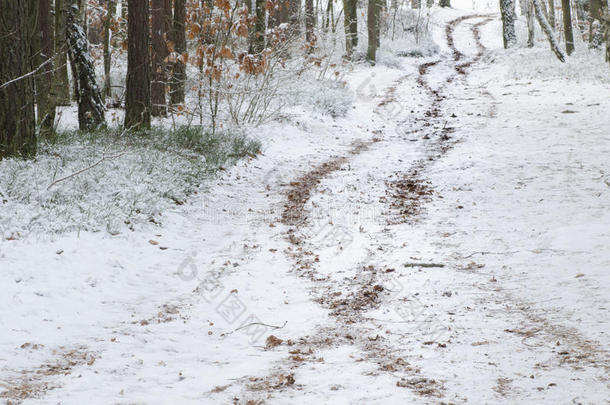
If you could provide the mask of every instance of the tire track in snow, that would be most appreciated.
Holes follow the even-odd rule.
[[[376,329],[364,324],[368,319],[364,317],[364,312],[379,307],[391,292],[381,285],[381,278],[385,272],[393,270],[379,268],[363,263],[356,276],[346,284],[337,285],[317,272],[320,259],[303,229],[308,225],[308,214],[305,207],[322,181],[341,169],[354,157],[368,150],[374,143],[382,140],[374,138],[370,141],[354,144],[347,155],[335,157],[315,167],[290,183],[282,216],[282,223],[289,226],[286,236],[291,245],[286,253],[294,263],[293,269],[299,276],[307,278],[312,284],[312,294],[317,302],[329,310],[335,324],[322,326],[310,335],[288,342],[292,356],[276,366],[266,377],[245,377],[239,380],[251,393],[262,392],[268,395],[275,391],[304,388],[294,378],[294,370],[312,361],[317,361],[315,354],[323,349],[346,345],[358,347],[366,356],[367,362],[378,364],[378,372],[404,376],[396,384],[424,397],[442,398],[444,389],[442,382],[422,376],[419,368],[412,366],[400,357],[386,338],[375,333]],[[441,157],[452,145],[450,134],[454,129],[443,125],[442,102],[448,97],[442,93],[448,83],[452,82],[455,76],[480,59],[484,48],[474,30],[492,20],[485,16],[474,15],[459,18],[448,23],[446,30],[446,40],[454,52],[453,61],[446,61],[455,73],[438,89],[434,89],[425,78],[433,67],[440,65],[444,60],[430,61],[419,66],[418,85],[430,94],[432,99],[428,108],[416,121],[421,123],[419,131],[426,146],[423,158],[416,161],[410,170],[396,183],[387,183],[396,190],[407,188],[407,195],[414,190],[419,195],[414,199],[423,204],[419,197],[428,193],[425,185],[416,186],[411,190],[401,182],[420,184],[422,180],[416,179],[417,174]],[[486,17],[473,31],[479,50],[479,54],[459,68],[457,62],[467,57],[455,48],[453,37],[454,27],[467,19]],[[393,83],[378,107],[394,102],[396,89],[408,76],[403,76]],[[408,217],[415,219],[419,214],[419,209],[408,209]],[[399,204],[406,200],[400,192],[392,191],[398,195]],[[275,344],[272,339],[267,345],[274,348]]]

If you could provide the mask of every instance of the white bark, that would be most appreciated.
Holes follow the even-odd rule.
[[[547,20],[543,12],[540,4],[540,0],[532,0],[533,5],[536,17],[539,23],[549,42],[551,49],[557,57],[561,62],[565,62],[565,55],[561,49]]]

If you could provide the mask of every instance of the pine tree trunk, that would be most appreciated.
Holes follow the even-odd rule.
[[[152,0],[152,28],[151,26],[152,36],[151,65],[151,97],[152,109],[151,111],[153,116],[166,116],[166,111],[165,84],[166,80],[166,66],[164,61],[169,53],[164,37],[165,31],[165,0]]]
[[[503,29],[503,40],[504,48],[509,48],[513,46],[516,42],[515,25],[514,27],[515,17],[515,5],[514,0],[500,0],[500,8],[502,17]]]
[[[348,58],[351,58],[355,49],[356,49],[358,43],[357,26],[357,0],[343,0],[344,12],[344,23],[346,42],[346,54]]]
[[[125,128],[138,130],[150,128],[151,117],[150,74],[149,31],[149,0],[129,0],[128,5],[128,65],[126,85],[126,93]]]
[[[313,0],[305,0],[305,22],[306,42],[309,44],[314,44],[316,39],[314,34],[315,20],[315,16],[313,4]]]
[[[568,56],[571,55],[574,50],[574,43],[572,25],[572,21],[570,5],[570,0],[562,0],[562,11],[564,31],[565,38],[566,44],[566,52]]]
[[[112,97],[112,84],[110,75],[111,65],[111,51],[110,47],[111,37],[111,23],[117,11],[117,4],[116,0],[107,0],[107,13],[104,21],[103,42],[104,73],[104,80],[103,97]]]
[[[51,0],[39,0],[39,29],[40,51],[38,62],[38,66],[45,65],[41,73],[36,81],[37,95],[38,119],[38,123],[40,127],[40,135],[44,137],[52,135],[55,118],[55,98],[52,93],[53,73],[53,64],[51,60],[54,54],[54,41],[51,20]]]
[[[551,49],[557,57],[561,62],[565,62],[565,56],[559,46],[552,29],[547,20],[543,12],[540,4],[540,0],[531,0],[533,4],[536,17],[539,23],[549,42]]]
[[[376,58],[376,52],[379,45],[379,27],[380,21],[381,5],[379,0],[369,0],[368,5],[367,21],[368,37],[368,44],[367,59],[375,64]]]
[[[172,69],[172,76],[170,84],[171,105],[183,104],[185,100],[186,67],[182,57],[186,52],[185,19],[185,0],[174,0],[174,9],[172,33],[172,42],[174,43],[175,51],[179,57],[173,64]]]
[[[68,48],[66,32],[67,18],[67,9],[69,5],[69,0],[55,0],[55,42],[56,62],[54,68],[55,72],[53,86],[54,88],[53,93],[56,98],[56,105],[69,106],[71,101],[70,96],[70,85],[68,75],[68,58],[67,56]]]
[[[103,102],[99,88],[97,84],[93,59],[89,51],[89,46],[87,38],[83,28],[81,27],[79,11],[76,5],[73,5],[68,12],[67,25],[67,38],[69,46],[68,53],[73,76],[75,83],[75,94],[78,105],[79,130],[94,130],[105,125],[104,109]]]
[[[0,0],[0,159],[7,157],[30,157],[35,155],[37,147],[35,128],[34,97],[33,75],[22,77],[31,72],[29,35],[27,19],[31,14],[28,1]]]

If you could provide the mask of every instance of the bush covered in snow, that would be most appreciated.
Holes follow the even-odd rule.
[[[33,160],[3,159],[0,163],[0,233],[5,238],[31,233],[56,233],[79,230],[118,232],[125,225],[131,228],[142,222],[159,222],[161,213],[171,205],[182,204],[189,195],[198,191],[219,168],[233,164],[237,159],[258,154],[261,144],[241,134],[227,133],[210,134],[198,127],[182,127],[172,131],[155,129],[142,133],[127,133],[112,129],[91,133],[72,131],[59,133],[54,140],[40,143],[38,156]]]

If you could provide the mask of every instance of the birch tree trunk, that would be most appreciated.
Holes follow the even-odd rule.
[[[549,0],[549,23],[553,30],[555,30],[556,24],[555,5],[554,0]]]
[[[27,31],[27,19],[30,14],[29,3],[25,1],[5,0],[0,0],[0,159],[7,157],[30,157],[36,154],[37,146],[35,128],[34,95],[33,75],[28,75],[31,71],[30,60],[29,35]]]
[[[556,38],[555,37],[552,29],[545,17],[540,4],[540,0],[532,0],[536,17],[539,23],[549,42],[551,49],[557,57],[561,62],[565,62],[565,56],[560,48]]]
[[[88,41],[84,30],[80,25],[79,11],[77,6],[73,5],[68,12],[67,25],[68,54],[70,59],[70,63],[75,84],[75,94],[78,105],[79,130],[93,130],[105,125],[104,109],[101,94],[96,81],[93,59],[89,51]]]
[[[138,130],[150,128],[151,114],[150,81],[149,25],[149,0],[129,0],[128,5],[128,62],[126,90],[125,128]]]

